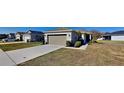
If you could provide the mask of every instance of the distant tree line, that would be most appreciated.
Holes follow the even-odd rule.
[[[3,39],[8,37],[8,35],[6,34],[0,34],[0,39]]]

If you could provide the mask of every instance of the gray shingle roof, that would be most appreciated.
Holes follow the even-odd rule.
[[[54,33],[67,32],[72,32],[74,30],[70,29],[66,29],[68,30],[53,30],[45,32],[46,33]]]
[[[116,31],[111,33],[107,33],[102,36],[106,36],[117,35],[124,35],[124,30],[120,31]]]
[[[21,34],[22,35],[26,33],[24,32],[18,32],[15,34]]]
[[[116,32],[112,32],[111,35],[119,35],[124,34],[124,31],[114,31]]]
[[[42,34],[44,32],[38,31],[28,30],[27,33],[29,32],[38,34]]]

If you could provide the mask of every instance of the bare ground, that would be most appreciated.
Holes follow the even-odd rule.
[[[34,59],[24,63],[18,65],[23,66],[44,66],[42,65],[49,66],[124,66],[124,44],[118,43],[102,43],[100,44],[95,44],[89,45],[87,49],[85,50],[78,50],[68,49],[64,49],[64,48],[48,54]]]

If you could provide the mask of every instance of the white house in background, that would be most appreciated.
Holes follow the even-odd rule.
[[[34,31],[30,30],[28,31],[23,35],[23,39],[25,42],[38,41],[44,41],[44,33],[39,31]]]
[[[2,39],[2,42],[14,42],[15,40],[15,38],[6,38]]]
[[[74,44],[78,39],[79,37],[76,31],[74,31],[69,29],[67,30],[61,30],[49,31],[45,32],[44,37],[45,35],[45,43],[50,44],[61,45],[66,46],[66,42],[69,41]]]
[[[124,31],[115,31],[117,32],[113,32],[108,34],[103,35],[103,37],[106,39],[104,40],[109,40],[120,41],[124,41]]]
[[[16,40],[22,41],[23,39],[23,34],[24,36],[25,32],[17,32],[16,35]]]
[[[2,41],[3,42],[14,42],[15,40],[15,33],[8,33],[10,34],[5,35],[7,34],[2,34],[4,35],[2,36],[7,38],[3,38]]]

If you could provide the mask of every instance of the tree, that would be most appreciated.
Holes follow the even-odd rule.
[[[8,37],[8,35],[6,34],[0,34],[0,39],[3,39]]]
[[[92,32],[92,37],[93,39],[91,40],[95,41],[99,38],[101,38],[103,34],[104,33],[94,30],[90,31]]]

